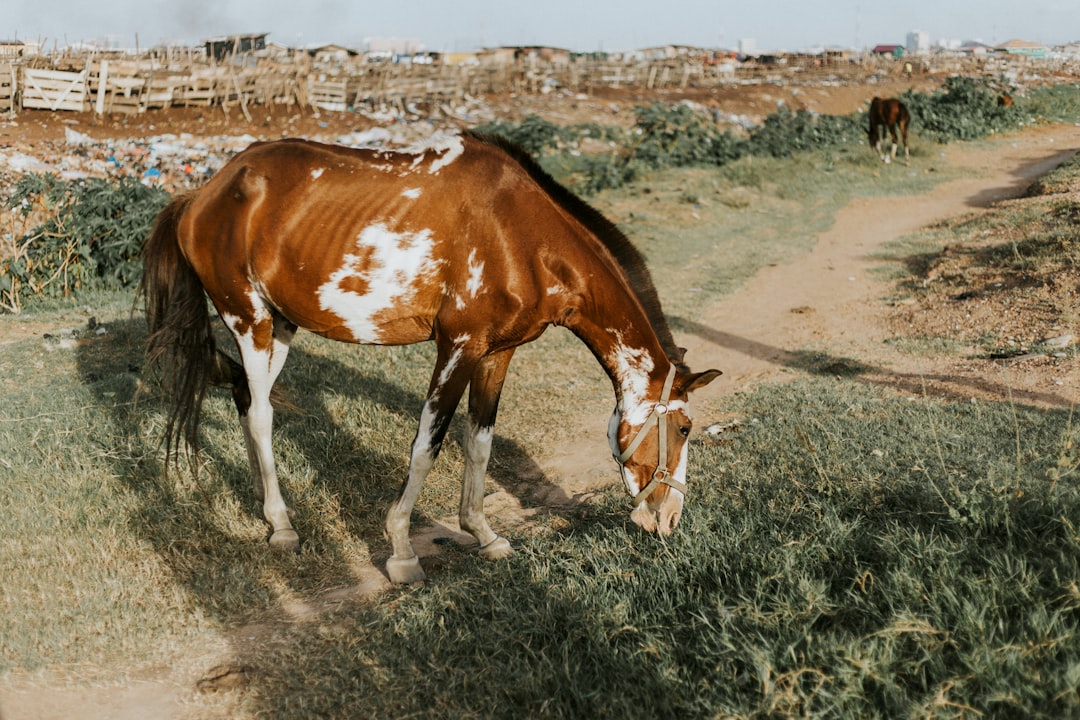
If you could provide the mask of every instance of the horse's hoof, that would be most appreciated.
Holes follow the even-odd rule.
[[[402,558],[392,557],[387,560],[387,573],[391,582],[399,584],[410,584],[423,582],[426,577],[417,557],[414,555],[407,558]]]
[[[479,553],[480,557],[486,560],[496,560],[508,558],[514,553],[511,544],[506,539],[499,535],[495,539],[486,545],[479,548]]]
[[[276,530],[272,535],[269,541],[270,546],[276,549],[288,552],[299,554],[300,550],[300,543],[298,534],[293,528],[285,528],[287,529]]]

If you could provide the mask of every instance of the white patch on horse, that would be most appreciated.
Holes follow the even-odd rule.
[[[676,467],[672,473],[672,477],[676,480],[685,483],[686,481],[686,474],[689,443],[684,443],[680,451],[679,459]],[[679,490],[673,489],[674,492],[680,492]]]
[[[454,340],[455,345],[455,349],[453,353],[447,361],[439,377],[437,385],[437,391],[441,389],[448,381],[453,371],[463,355],[463,346],[471,337],[466,334]]]
[[[402,196],[411,199],[416,199],[420,197],[421,193],[421,188],[408,188],[402,192]]]
[[[469,276],[466,284],[466,288],[472,298],[476,298],[477,294],[483,286],[482,281],[482,274],[484,266],[484,262],[476,262],[475,258],[477,250],[473,249],[470,253],[468,260]]]
[[[252,301],[252,320],[258,323],[266,320],[270,320],[270,311],[267,307],[266,300],[262,299],[265,294],[261,292],[261,287],[257,286],[247,292],[247,299]]]
[[[264,370],[268,370],[270,366],[271,354],[268,350],[256,350],[254,340],[254,334],[250,329],[242,334],[238,329],[248,323],[238,316],[222,313],[222,319],[233,335],[240,351],[241,358],[246,361],[247,358],[265,358],[265,362],[258,365]],[[262,313],[268,314],[260,299],[256,306],[260,308]],[[250,367],[249,371],[254,371],[256,367]],[[248,295],[258,297],[253,292]],[[258,316],[258,309],[255,316]]]
[[[312,170],[311,175],[312,179],[317,180],[325,172],[325,168],[319,168]]]
[[[428,174],[437,174],[444,167],[455,161],[464,151],[464,143],[460,135],[456,133],[438,133],[429,138],[423,143],[409,147],[406,151],[419,155],[410,168],[411,172],[429,151],[439,155],[433,161],[428,170]]]
[[[317,290],[321,308],[338,316],[357,342],[379,343],[381,336],[380,329],[373,318],[381,311],[409,301],[417,284],[424,278],[436,272],[441,262],[433,257],[434,242],[430,230],[425,229],[414,233],[394,233],[381,223],[366,227],[357,237],[357,248],[369,251],[345,255],[343,265],[330,276]],[[345,281],[353,278],[361,279],[368,289],[363,293],[344,289]]]
[[[648,352],[643,349],[630,347],[618,342],[609,354],[607,359],[620,388],[619,397],[620,408],[624,420],[634,426],[640,425],[646,421],[652,409],[652,404],[646,401],[650,373],[654,367],[654,363]]]
[[[416,438],[414,442],[414,451],[410,465],[410,472],[415,471],[425,473],[429,472],[434,463],[434,459],[431,452],[433,439],[432,430],[436,414],[435,409],[437,405],[438,395],[431,395],[422,410]]]
[[[548,296],[557,295],[565,292],[567,289],[560,285],[554,285],[546,288],[546,293]]]
[[[432,148],[438,153],[441,153],[441,157],[433,161],[429,170],[429,174],[437,174],[444,167],[454,162],[464,152],[464,144],[460,136],[455,135],[445,138],[439,145]]]

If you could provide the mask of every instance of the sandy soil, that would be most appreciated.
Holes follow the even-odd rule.
[[[714,419],[723,413],[724,397],[758,383],[794,377],[794,351],[813,348],[839,360],[854,359],[873,368],[861,377],[906,393],[1019,400],[1042,405],[1068,405],[1080,400],[1080,380],[1073,372],[907,357],[884,345],[897,310],[882,301],[890,289],[871,269],[881,263],[872,257],[882,244],[948,217],[988,207],[998,200],[1019,196],[1031,181],[1080,149],[1080,127],[1054,126],[1028,130],[993,151],[948,147],[943,162],[979,170],[976,178],[946,183],[925,196],[857,201],[844,208],[808,254],[786,264],[769,267],[703,313],[695,332],[679,338],[694,368],[719,367],[726,374],[694,399],[700,419]],[[82,687],[50,674],[10,682],[0,689],[0,718],[131,718],[228,717],[228,693],[206,696],[195,689],[213,667],[230,659],[209,654],[195,667],[168,669],[153,677],[129,679],[106,686]],[[603,434],[606,418],[581,418],[579,450],[537,460],[547,476],[562,479],[549,502],[569,503],[616,481]],[[133,134],[161,131],[162,118],[112,119],[30,116],[0,130],[0,145],[32,148],[62,139],[64,124],[93,122],[116,131],[127,129]],[[866,92],[832,89],[813,96],[815,108],[848,113],[865,101]],[[213,133],[235,132],[237,119],[204,112],[178,114],[176,122],[193,132],[209,123]],[[415,547],[421,556],[438,554],[433,539],[459,534],[455,518],[416,531]],[[528,519],[514,495],[498,491],[487,498],[488,511],[504,522],[509,518]],[[377,593],[388,585],[380,570],[371,566],[361,571],[362,582],[347,591],[353,596]],[[545,105],[549,111],[570,116],[597,108],[582,108],[580,99],[577,107]],[[322,128],[318,122],[346,122],[306,117],[293,120],[294,128]],[[757,97],[757,107],[775,106],[775,98]],[[312,611],[299,606],[288,611],[301,616]],[[881,172],[903,172],[903,166],[893,166]],[[312,608],[329,599],[313,598]],[[237,127],[251,129],[245,118]],[[621,102],[622,98],[588,102]],[[251,636],[251,627],[237,633]]]

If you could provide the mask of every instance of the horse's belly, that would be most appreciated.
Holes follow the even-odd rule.
[[[333,340],[363,344],[396,345],[412,344],[429,340],[432,336],[432,325],[428,319],[419,317],[407,317],[379,322],[376,326],[366,323],[338,324],[307,328],[315,333]]]

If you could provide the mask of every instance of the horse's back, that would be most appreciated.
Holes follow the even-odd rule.
[[[513,305],[541,302],[542,290],[535,264],[526,258],[553,220],[533,193],[521,192],[528,174],[500,148],[467,135],[446,137],[430,146],[406,152],[344,148],[296,139],[256,144],[234,157],[196,196],[181,226],[181,245],[221,311],[255,316],[263,303],[301,327],[337,340],[391,344],[418,342],[432,337],[436,324],[452,327],[458,314],[471,313],[498,327],[497,310],[508,316]],[[528,206],[536,214],[524,223],[518,211]],[[514,278],[515,287],[508,291],[506,278]]]

